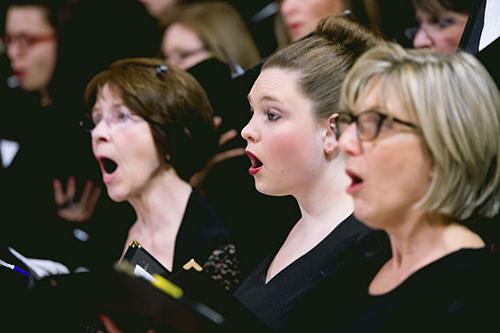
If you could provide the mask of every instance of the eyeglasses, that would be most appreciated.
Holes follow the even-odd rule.
[[[85,131],[90,132],[96,127],[97,127],[102,120],[112,129],[117,129],[122,128],[128,124],[132,122],[137,122],[145,119],[140,116],[136,114],[131,113],[128,109],[121,107],[113,110],[109,113],[104,114],[98,111],[93,112],[89,115],[84,116],[83,120],[80,120],[79,124]]]
[[[195,49],[189,50],[179,50],[171,52],[168,54],[166,54],[166,61],[171,64],[178,66],[180,66],[189,59],[189,58],[199,54],[207,51],[204,45],[200,47]]]
[[[409,28],[404,31],[404,35],[410,40],[412,41],[415,39],[416,35],[421,28],[428,36],[432,36],[458,23],[454,18],[439,18],[429,22],[421,22],[418,26]]]
[[[370,110],[356,115],[350,112],[340,112],[335,119],[335,133],[337,141],[345,131],[352,123],[356,123],[357,135],[358,139],[362,141],[370,141],[377,138],[384,123],[393,122],[407,126],[414,129],[419,129],[416,125],[411,123],[374,110]]]
[[[3,39],[5,45],[8,49],[13,43],[17,43],[17,44],[21,50],[25,51],[30,48],[36,44],[55,40],[56,37],[54,33],[47,34],[43,35],[33,35],[22,33],[21,34],[13,35],[6,34]]]

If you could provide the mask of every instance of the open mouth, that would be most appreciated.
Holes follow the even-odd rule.
[[[263,165],[263,163],[252,153],[248,151],[245,151],[246,155],[247,155],[251,162],[251,167],[250,165],[249,171],[250,175],[254,175],[255,174],[260,170]]]
[[[115,172],[118,166],[118,164],[113,160],[109,158],[100,158],[100,160],[102,167],[106,173],[111,174]]]
[[[351,180],[351,184],[350,185],[347,189],[348,192],[351,193],[358,189],[361,184],[363,183],[363,179],[355,173],[349,170],[346,170],[346,173]]]

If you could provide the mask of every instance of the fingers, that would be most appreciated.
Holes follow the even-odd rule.
[[[54,195],[54,199],[56,203],[57,206],[63,206],[66,202],[65,194],[64,193],[62,187],[61,181],[58,179],[54,179],[53,183]]]
[[[245,153],[245,149],[243,148],[236,148],[226,151],[225,151],[214,156],[209,162],[212,165],[219,163],[228,159],[244,155]]]
[[[219,116],[214,116],[213,119],[213,124],[215,129],[218,129],[222,122],[222,118]]]
[[[108,317],[104,315],[100,315],[101,322],[102,322],[108,333],[120,333],[122,332],[114,322]]]
[[[71,201],[74,197],[76,192],[76,181],[74,177],[69,177],[67,185],[66,197],[70,199]]]
[[[56,204],[61,207],[57,212],[60,217],[71,222],[82,222],[88,220],[93,215],[96,205],[101,193],[101,189],[89,180],[85,182],[84,188],[79,202],[75,202],[74,198],[76,190],[76,181],[74,177],[70,177],[68,181],[67,192],[64,194],[60,180],[54,180],[54,192]]]
[[[222,134],[219,138],[219,146],[221,146],[228,142],[229,141],[234,138],[238,135],[238,132],[236,130],[232,129]]]

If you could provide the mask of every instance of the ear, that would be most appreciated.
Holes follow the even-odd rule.
[[[335,115],[331,115],[325,122],[326,130],[323,144],[324,148],[325,154],[334,158],[338,153],[338,143],[335,136],[334,123],[335,119]]]

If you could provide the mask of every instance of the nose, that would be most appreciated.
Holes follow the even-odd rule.
[[[290,15],[295,11],[296,11],[297,6],[296,5],[296,0],[283,0],[281,3],[280,8],[280,12],[283,17],[286,17]],[[301,1],[303,0],[299,0]]]
[[[15,59],[19,58],[23,53],[22,47],[16,42],[11,42],[11,43],[7,45],[6,52],[7,50],[7,55],[12,63]]]
[[[413,47],[416,48],[427,48],[431,47],[433,43],[431,38],[427,32],[421,26],[418,30],[413,41]]]
[[[344,131],[340,136],[339,141],[338,139],[340,150],[343,151],[347,155],[355,155],[361,153],[361,144],[358,138],[357,133],[356,125],[354,123],[344,130]]]
[[[92,142],[93,146],[100,142],[105,142],[109,141],[110,137],[110,130],[109,126],[105,120],[106,119],[102,119],[102,120],[98,122],[96,126],[91,130],[91,134]]]
[[[252,117],[245,127],[242,129],[241,134],[242,138],[246,140],[248,142],[255,142],[259,140],[260,136],[258,132],[253,124],[253,117]]]

